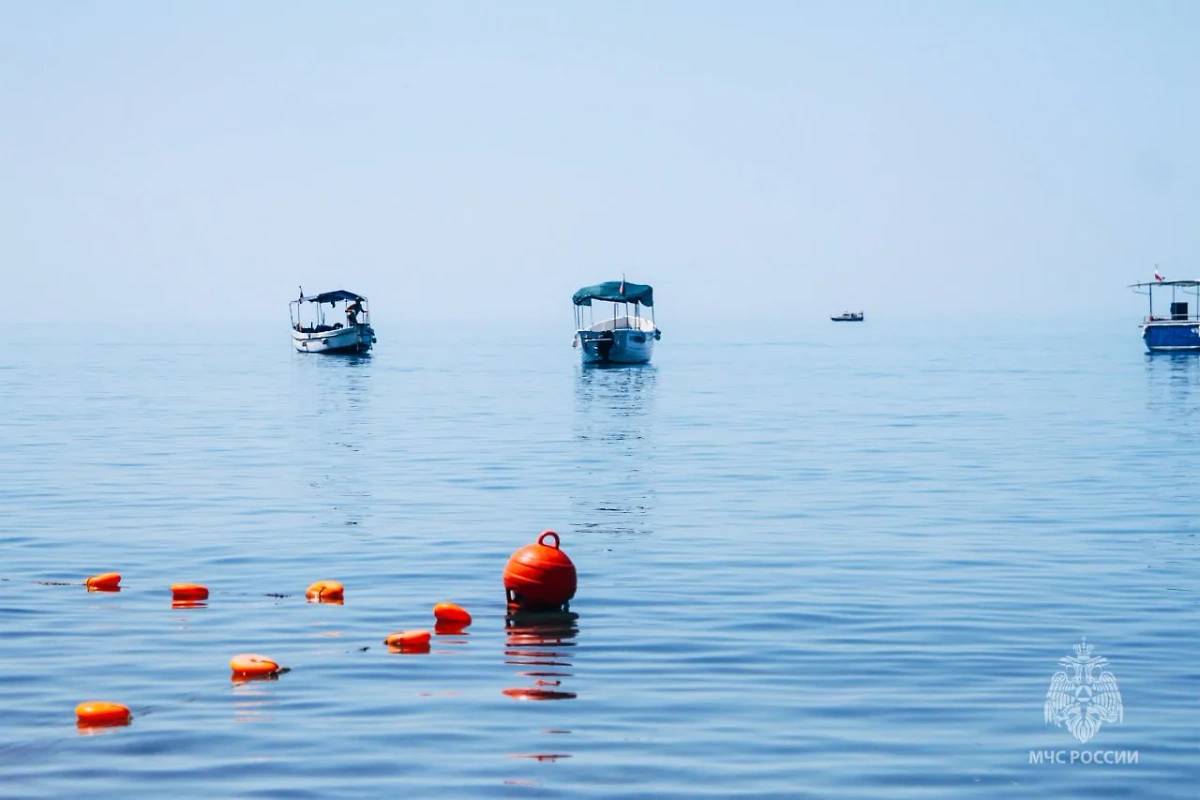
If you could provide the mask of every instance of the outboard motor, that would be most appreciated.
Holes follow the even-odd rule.
[[[605,360],[609,359],[611,351],[615,343],[615,336],[613,331],[602,331],[596,341],[597,351],[601,358]]]

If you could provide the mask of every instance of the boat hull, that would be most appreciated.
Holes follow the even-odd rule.
[[[631,329],[619,329],[611,331],[594,331],[586,330],[578,332],[582,364],[642,364],[649,363],[652,357],[654,343],[657,337],[656,332]]]
[[[371,349],[375,341],[375,335],[372,327],[363,323],[353,327],[346,327],[334,330],[310,333],[292,330],[292,338],[294,347],[298,352],[332,354],[343,354],[366,353]]]
[[[1145,345],[1149,352],[1168,352],[1191,351],[1200,352],[1200,320],[1179,320],[1177,321],[1162,321],[1145,323],[1142,327],[1142,334]]]

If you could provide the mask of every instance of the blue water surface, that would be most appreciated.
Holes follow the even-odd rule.
[[[372,798],[385,797],[1192,798],[1200,771],[1197,577],[1200,573],[1200,358],[1146,355],[1129,322],[977,322],[953,328],[870,319],[862,324],[735,325],[666,329],[649,368],[582,369],[566,331],[379,329],[379,347],[369,358],[295,355],[283,326],[216,338],[203,331],[27,330],[0,353],[0,797],[107,797]],[[546,629],[506,630],[501,572],[509,555],[552,527],[580,571],[575,623]],[[1124,714],[1084,744],[1043,718],[1049,680],[1084,636],[1119,682]],[[390,653],[381,640],[395,630],[432,627],[432,604],[458,601],[476,617],[466,634],[436,637],[429,654]],[[94,733],[76,730],[74,705],[95,698],[131,705],[133,725]],[[231,683],[227,661],[239,652],[264,652],[293,669],[275,681]],[[1030,763],[1030,751],[1135,753],[1137,764]],[[172,608],[170,583],[205,582],[213,594],[202,608]],[[345,605],[306,604],[304,587],[326,578],[346,584]],[[89,593],[75,582],[107,570],[124,575],[120,594]],[[504,690],[532,688],[555,694],[539,702]]]

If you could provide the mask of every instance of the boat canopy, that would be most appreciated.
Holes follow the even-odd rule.
[[[653,307],[653,290],[651,286],[622,281],[610,281],[582,288],[573,295],[573,303],[577,306],[590,306],[593,299],[618,303],[625,302],[639,303],[647,307]]]
[[[301,300],[309,302],[322,303],[332,303],[351,300],[360,301],[365,301],[366,298],[352,292],[341,290],[326,292],[317,295],[307,296],[302,296]]]
[[[1164,286],[1187,287],[1194,288],[1200,286],[1200,280],[1192,279],[1186,280],[1172,280],[1152,281],[1132,284],[1129,288],[1137,288],[1151,286]]]

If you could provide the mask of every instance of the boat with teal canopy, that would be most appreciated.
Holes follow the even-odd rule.
[[[299,297],[289,303],[293,345],[297,351],[306,353],[351,354],[367,353],[377,341],[370,319],[369,305],[366,297],[346,290],[337,290],[311,295],[305,295],[301,286]],[[336,318],[336,307],[339,302],[344,304],[345,323],[327,320],[324,307],[327,303],[330,307],[330,313]]]
[[[653,288],[649,285],[631,283],[623,279],[619,281],[609,281],[581,288],[573,296],[576,332],[571,346],[580,348],[583,364],[645,364],[651,360],[654,343],[661,338],[661,331],[657,328],[654,316]],[[643,316],[642,308],[649,310],[649,316]]]

